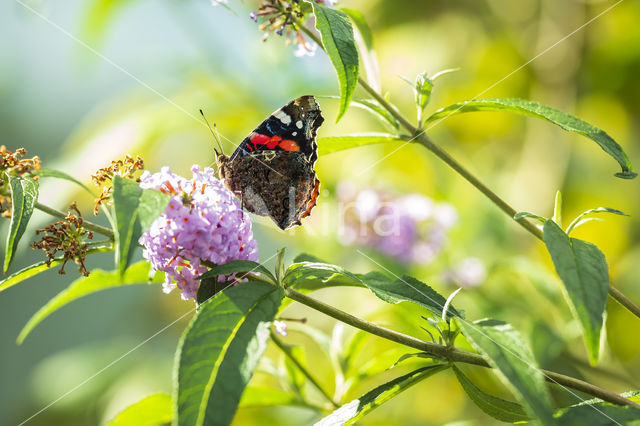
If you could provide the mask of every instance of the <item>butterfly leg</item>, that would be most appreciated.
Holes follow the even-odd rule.
[[[235,190],[234,193],[241,199],[241,203],[240,218],[242,222],[244,219],[244,199],[242,191],[238,190]]]

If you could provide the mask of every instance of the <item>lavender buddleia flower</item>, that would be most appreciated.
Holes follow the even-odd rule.
[[[343,207],[343,222],[340,237],[343,243],[348,244],[356,243],[370,247],[388,256],[404,263],[427,263],[432,262],[444,245],[448,231],[457,221],[457,211],[448,203],[437,203],[429,198],[419,194],[414,194],[398,197],[371,188],[358,190],[349,182],[345,182],[338,186],[338,197]]]
[[[253,237],[250,217],[244,213],[235,197],[214,175],[213,169],[207,167],[203,171],[195,164],[191,169],[193,176],[189,179],[176,175],[167,167],[162,168],[160,172],[152,174],[146,171],[140,178],[142,188],[160,190],[171,195],[171,200],[164,213],[157,218],[138,241],[144,246],[143,255],[150,263],[153,270],[165,272],[164,292],[168,293],[177,288],[181,291],[183,300],[195,298],[199,283],[195,278],[208,270],[200,263],[204,260],[217,264],[223,264],[233,260],[258,260],[257,244]]]

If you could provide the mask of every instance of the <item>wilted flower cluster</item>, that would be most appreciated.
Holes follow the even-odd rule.
[[[300,25],[304,25],[311,31],[315,31],[315,22],[311,13],[311,8],[308,3],[297,0],[288,1],[284,0],[263,0],[257,11],[251,12],[250,17],[254,22],[262,21],[259,26],[260,31],[264,32],[263,41],[265,41],[271,33],[285,37],[285,43],[297,46],[294,55],[299,57],[304,56],[313,56],[318,46],[314,41],[306,39],[302,34]],[[315,3],[322,4],[327,7],[333,7],[334,0],[314,0]]]
[[[93,240],[93,233],[83,228],[83,218],[74,201],[70,206],[68,213],[64,221],[58,221],[52,224],[48,225],[43,229],[36,229],[36,235],[43,234],[41,240],[31,243],[32,249],[41,249],[46,253],[47,257],[46,263],[49,267],[57,252],[62,251],[64,262],[61,268],[58,272],[61,274],[66,274],[64,268],[68,260],[72,260],[78,265],[78,269],[84,276],[88,276],[89,272],[85,267],[84,262],[87,253],[88,245],[85,239]]]
[[[2,144],[0,147],[0,215],[7,218],[11,217],[11,199],[9,195],[8,184],[5,180],[5,173],[21,176],[25,174],[30,174],[34,179],[38,179],[37,174],[40,170],[41,163],[39,157],[35,156],[32,158],[20,158],[25,156],[27,152],[24,148],[17,149],[15,153],[9,150]]]
[[[144,246],[143,255],[150,262],[153,269],[165,272],[164,291],[168,293],[177,287],[181,290],[183,299],[195,298],[199,283],[195,278],[208,270],[201,262],[206,261],[216,264],[223,264],[236,259],[258,261],[257,243],[253,238],[250,217],[244,213],[235,197],[214,175],[213,169],[205,168],[202,172],[198,166],[192,166],[192,179],[177,176],[166,166],[158,173],[152,174],[146,171],[142,174],[140,186],[145,189],[156,189],[171,195],[171,200],[165,211],[138,240]]]
[[[344,182],[338,186],[338,197],[342,207],[343,221],[340,238],[344,244],[363,244],[404,263],[427,263],[432,261],[444,245],[449,228],[457,222],[457,211],[447,203],[438,203],[420,194],[412,194],[400,197],[395,197],[387,193],[373,189],[357,190],[352,183]]]
[[[102,191],[98,199],[96,199],[94,207],[94,215],[98,215],[98,209],[100,205],[106,205],[110,200],[113,190],[112,182],[115,175],[128,179],[136,180],[138,183],[140,178],[134,179],[134,173],[145,168],[142,158],[138,156],[134,159],[131,155],[127,154],[123,160],[118,160],[112,161],[110,165],[104,168],[99,169],[92,177],[93,182],[99,187],[102,186]]]

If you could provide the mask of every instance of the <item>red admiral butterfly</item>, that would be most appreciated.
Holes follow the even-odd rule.
[[[302,96],[292,101],[272,114],[247,136],[230,157],[216,151],[216,160],[220,177],[230,190],[240,195],[244,206],[248,211],[258,215],[271,217],[278,226],[284,230],[301,224],[301,219],[310,215],[319,194],[320,183],[314,170],[314,165],[317,159],[316,131],[324,120],[318,104],[313,96]]]

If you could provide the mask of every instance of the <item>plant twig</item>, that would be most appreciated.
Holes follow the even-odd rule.
[[[439,359],[491,368],[489,364],[481,355],[446,346],[424,341],[377,325],[340,310],[292,289],[288,287],[285,291],[286,296],[296,301],[354,327],[383,338],[406,346],[426,352]],[[635,406],[640,408],[638,404],[615,393],[576,378],[546,370],[541,370],[547,381],[556,384],[577,390],[614,404]]]
[[[114,239],[114,232],[110,229],[93,223],[83,219],[83,224],[82,226],[88,230],[104,235],[108,237],[112,240]],[[61,211],[45,205],[38,202],[36,202],[35,207],[39,210],[44,212],[50,215],[65,220],[68,214]]]
[[[286,347],[284,343],[277,337],[273,331],[271,331],[270,336],[272,340],[278,348],[282,350],[285,355],[325,398],[334,408],[339,408],[340,404],[331,397],[328,393],[318,382],[311,374],[299,361],[296,357],[292,354],[290,349]]]

